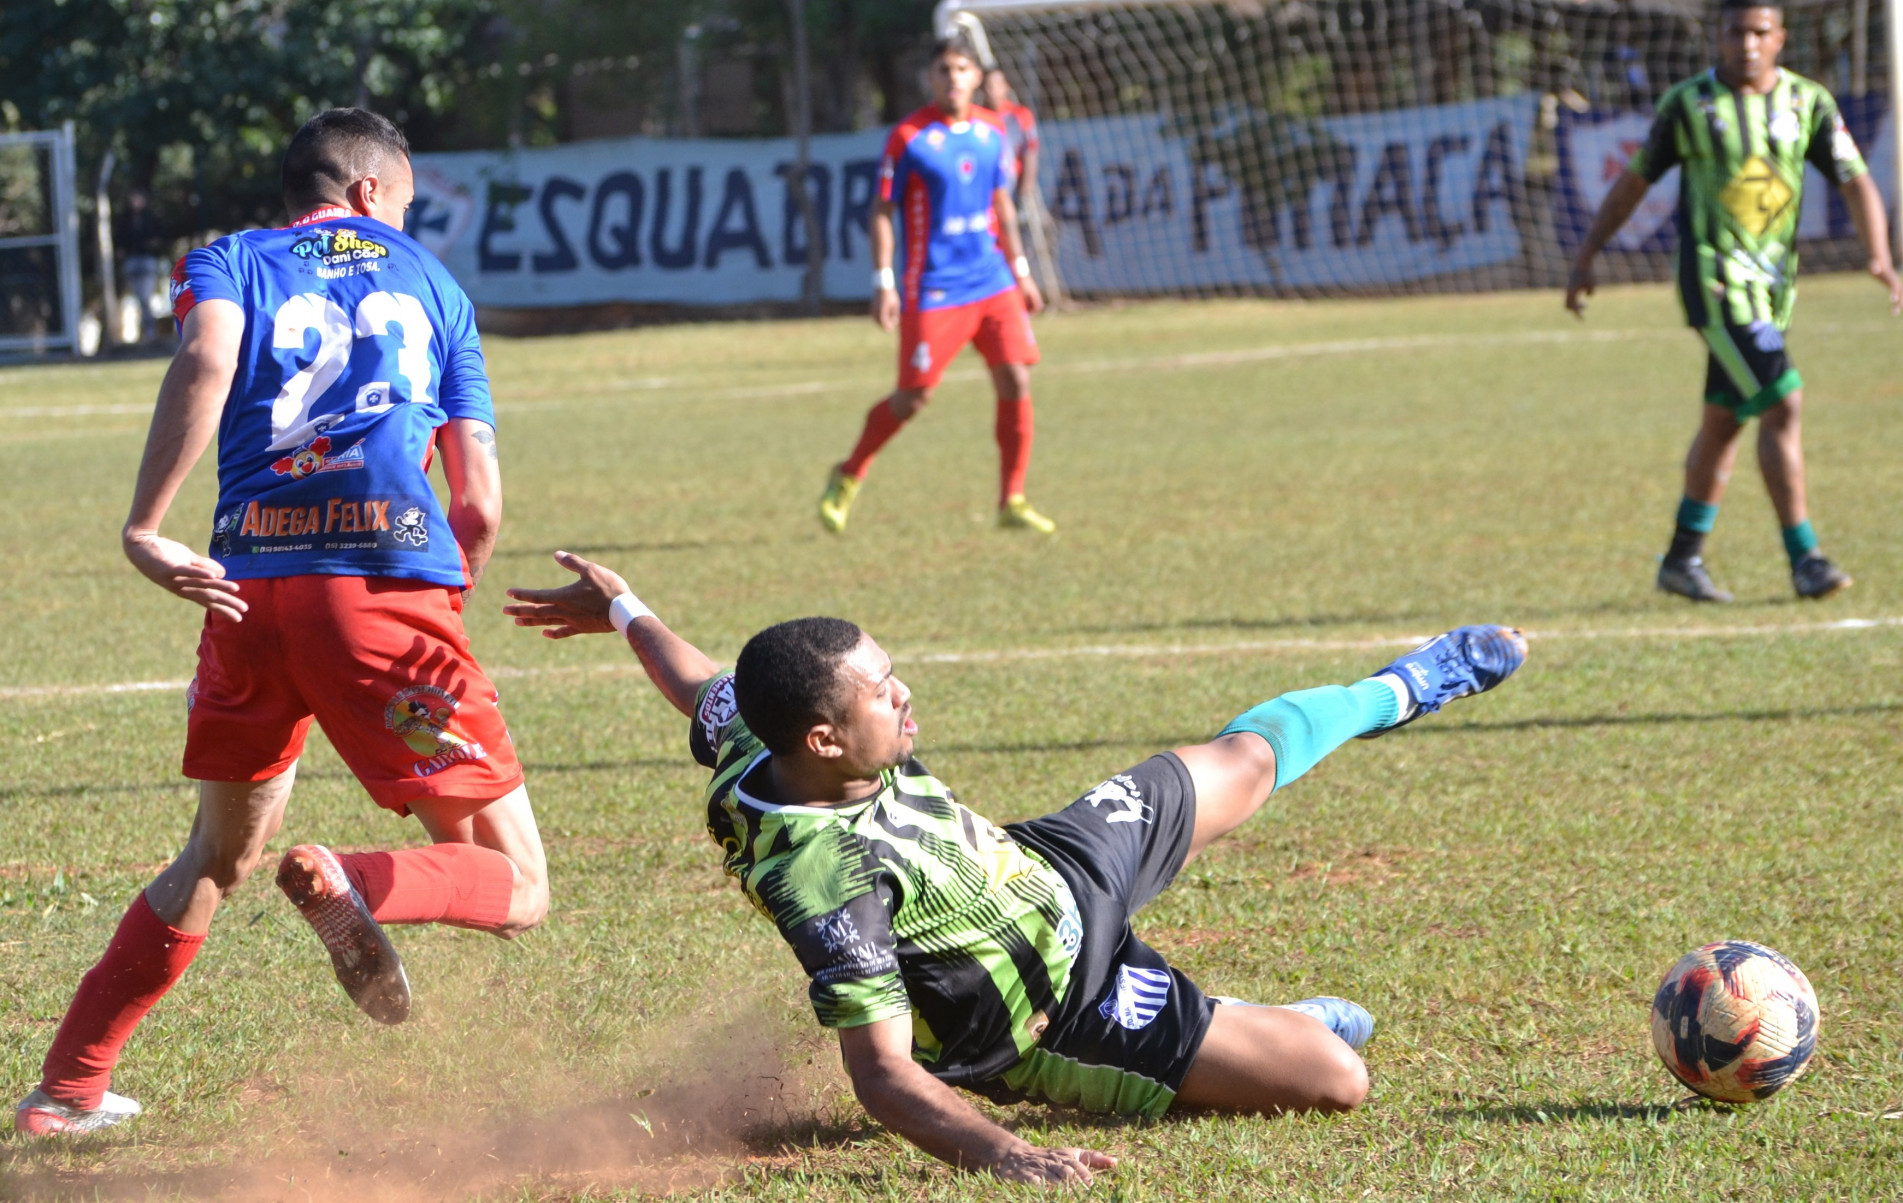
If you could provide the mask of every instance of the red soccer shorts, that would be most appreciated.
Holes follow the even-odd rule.
[[[500,797],[524,782],[494,688],[473,657],[463,628],[461,591],[420,581],[325,575],[240,580],[237,585],[249,608],[241,624],[208,617],[201,636],[198,673],[187,694],[189,719],[183,773],[196,780],[260,781],[280,774],[299,758],[313,716],[351,770],[379,805],[405,815],[415,800],[434,797],[488,800]]]
[[[1003,364],[1034,365],[1039,361],[1039,352],[1020,290],[1014,286],[991,297],[962,306],[909,311],[902,314],[898,387],[902,389],[935,388],[952,359],[968,343],[973,344],[991,367]]]

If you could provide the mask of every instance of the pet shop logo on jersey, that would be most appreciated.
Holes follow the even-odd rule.
[[[328,436],[320,436],[270,465],[275,474],[297,480],[316,473],[360,469],[366,465],[362,439],[334,457],[329,455],[332,443]]]
[[[460,707],[459,700],[443,688],[431,685],[405,687],[392,697],[384,712],[386,728],[403,740],[410,749],[422,757],[410,766],[416,776],[426,778],[460,762],[486,759],[487,752],[481,743],[467,738],[452,729],[451,723]]]
[[[1129,774],[1118,774],[1092,790],[1085,797],[1093,809],[1105,805],[1104,816],[1107,823],[1153,822],[1153,812],[1151,806],[1143,800],[1140,786]]]
[[[367,238],[348,228],[318,228],[292,244],[291,253],[301,258],[314,260],[322,267],[333,268],[360,262],[387,258],[391,254],[388,246]]]

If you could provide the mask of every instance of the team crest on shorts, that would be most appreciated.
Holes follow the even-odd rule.
[[[460,705],[459,700],[442,688],[431,685],[416,685],[399,690],[386,706],[384,717],[387,729],[399,736],[409,748],[423,758],[412,764],[412,772],[419,777],[428,777],[458,762],[486,759],[486,750],[480,742],[468,739],[452,729],[450,725]]]
[[[1150,1024],[1166,1005],[1172,977],[1167,970],[1124,965],[1118,968],[1115,989],[1099,1006],[1099,1014],[1130,1030],[1138,1030]]]
[[[1104,815],[1106,823],[1153,822],[1153,812],[1151,806],[1143,800],[1141,789],[1133,777],[1127,774],[1118,774],[1104,782],[1084,796],[1093,808],[1105,806]]]

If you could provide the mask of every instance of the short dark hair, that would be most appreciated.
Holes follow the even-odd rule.
[[[933,45],[930,61],[935,62],[948,54],[956,54],[966,58],[983,71],[994,69],[988,67],[969,38],[961,33],[938,39]]]
[[[1769,8],[1782,12],[1784,5],[1781,0],[1720,0],[1719,8],[1721,12],[1743,11],[1758,8]]]
[[[810,617],[780,623],[758,632],[747,642],[736,662],[734,681],[735,700],[745,725],[775,754],[789,754],[801,746],[808,731],[817,723],[839,721],[842,710],[841,664],[864,637],[858,625],[838,618]]]
[[[282,184],[284,204],[294,216],[321,204],[343,202],[348,186],[377,171],[390,156],[410,157],[410,146],[398,126],[380,115],[362,108],[335,108],[321,112],[305,123],[292,138],[283,161]]]

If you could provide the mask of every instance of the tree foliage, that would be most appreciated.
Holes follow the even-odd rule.
[[[641,128],[669,132],[681,101],[676,54],[690,25],[724,29],[765,57],[760,132],[783,132],[778,71],[787,42],[787,0],[676,0],[665,4],[602,0],[36,0],[0,6],[0,123],[11,128],[51,128],[68,119],[77,123],[83,194],[107,149],[118,156],[117,188],[148,186],[165,225],[179,233],[280,221],[278,162],[291,133],[313,113],[334,105],[365,104],[399,122],[418,151],[549,144],[573,137],[572,107],[608,96],[622,111],[646,114]],[[931,0],[806,0],[818,91],[848,89],[869,76],[881,119],[909,89],[895,83],[895,63],[928,36]],[[819,105],[823,128],[839,128],[853,107],[845,102]]]

